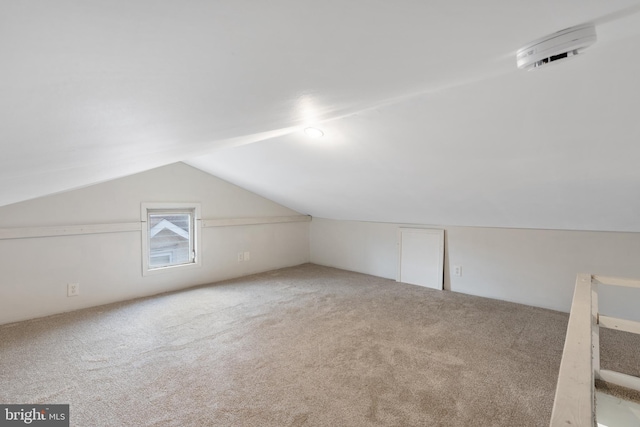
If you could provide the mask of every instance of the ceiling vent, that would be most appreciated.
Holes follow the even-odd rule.
[[[596,42],[597,38],[594,24],[587,24],[565,29],[527,44],[526,46],[518,50],[516,56],[518,68],[522,69],[529,70],[566,58],[577,55]]]

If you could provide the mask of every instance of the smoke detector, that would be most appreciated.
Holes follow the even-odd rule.
[[[596,42],[597,38],[594,24],[587,24],[565,29],[532,42],[518,50],[516,56],[518,69],[530,70],[560,60],[577,55]]]

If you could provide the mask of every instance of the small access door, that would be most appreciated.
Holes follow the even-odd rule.
[[[398,234],[399,260],[398,277],[396,281],[442,290],[443,286],[444,256],[444,230],[428,229],[400,228]]]

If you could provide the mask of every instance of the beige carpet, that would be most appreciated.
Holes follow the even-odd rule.
[[[70,403],[72,426],[523,426],[548,426],[568,316],[557,312],[448,292],[437,291],[370,276],[308,264],[189,290],[0,327],[0,403]],[[638,368],[638,361],[631,360],[619,369],[628,372]],[[616,352],[624,347],[613,336]]]

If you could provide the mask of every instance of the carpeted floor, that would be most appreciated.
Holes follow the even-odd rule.
[[[0,403],[70,403],[72,426],[534,426],[547,426],[550,418],[568,315],[548,310],[408,285],[370,276],[308,264],[174,293],[89,309],[0,327]],[[613,354],[603,348],[603,365],[609,356],[619,357],[627,338],[610,337]],[[622,371],[638,374],[640,363],[623,355]]]

